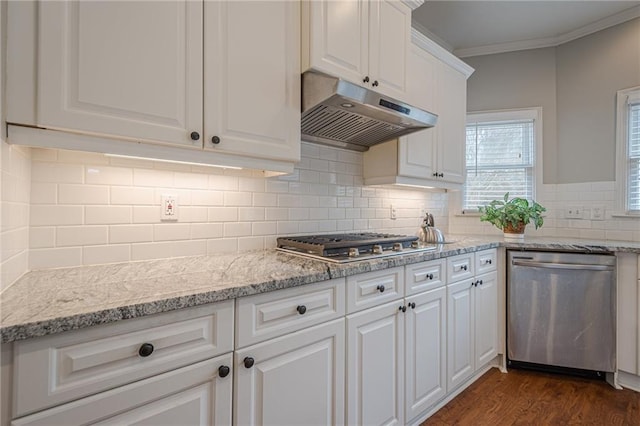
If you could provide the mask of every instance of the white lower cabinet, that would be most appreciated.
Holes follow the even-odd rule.
[[[446,395],[446,352],[447,346],[446,325],[446,289],[445,286],[406,298],[408,307],[405,319],[405,419],[411,420],[425,411]]]
[[[235,379],[234,404],[234,425],[332,425],[344,423],[345,342],[344,318],[336,320],[279,337],[245,348],[236,350],[234,363]]]
[[[404,425],[404,409],[403,402],[404,380],[404,315],[401,309],[406,309],[401,299],[390,303],[347,316],[347,425]]]
[[[448,351],[447,356],[447,375],[448,391],[452,391],[473,376],[473,374],[496,356],[498,352],[497,283],[497,272],[492,272],[447,285],[447,321],[448,325],[447,340]]]
[[[156,425],[231,425],[232,376],[222,372],[222,368],[231,366],[232,354],[228,353],[219,357],[136,382],[12,421],[12,426],[88,425],[137,425],[141,424]]]

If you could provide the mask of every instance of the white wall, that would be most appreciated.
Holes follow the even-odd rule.
[[[35,269],[217,253],[275,247],[277,235],[373,230],[414,235],[421,223],[420,210],[426,206],[435,216],[437,225],[446,230],[448,225],[447,193],[367,187],[362,186],[362,153],[302,143],[302,159],[292,175],[264,179],[258,173],[108,157],[98,154],[31,148],[31,159],[25,156],[28,151],[3,144],[4,150],[24,156],[17,174],[31,177],[20,181],[24,188],[31,184],[30,201],[28,191],[20,195],[21,218],[30,224],[20,223],[20,235],[29,237],[29,269]],[[160,197],[164,193],[177,194],[179,203],[179,222],[171,223],[160,222]],[[13,173],[13,160],[2,164],[2,173]],[[390,220],[390,204],[397,208],[397,220]]]

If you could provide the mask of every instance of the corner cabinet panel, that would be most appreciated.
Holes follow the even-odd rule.
[[[303,2],[304,13],[307,17],[309,28],[304,30],[311,33],[308,41],[309,45],[302,48],[309,48],[309,62],[306,66],[328,74],[340,77],[361,85],[367,73],[369,61],[368,42],[369,20],[369,0],[340,1],[314,0]]]
[[[474,297],[472,279],[466,279],[447,286],[447,348],[447,391],[451,392],[474,374],[474,359],[475,337],[472,319],[474,318]]]
[[[193,131],[202,132],[202,4],[195,2],[128,2],[112,1],[90,2],[52,2],[44,1],[39,3],[38,40],[38,63],[37,126],[47,128],[58,129],[201,148],[202,140],[195,141],[189,136]]]
[[[452,183],[464,183],[466,133],[466,76],[443,63],[439,66],[438,79],[438,123],[435,128],[437,132],[438,146],[438,172],[442,174],[441,180]]]
[[[204,111],[205,133],[204,148],[215,152],[278,160],[300,160],[300,2],[286,1],[231,1],[227,2],[205,2],[204,52],[205,96]]]
[[[381,0],[370,2],[369,14],[370,18],[369,37],[369,74],[372,80],[377,81],[379,86],[374,83],[373,89],[383,94],[402,100],[407,97],[407,65],[411,41],[411,9],[401,1],[395,0]]]
[[[497,272],[493,272],[477,276],[476,280],[479,284],[473,290],[475,293],[475,319],[474,323],[475,331],[475,366],[476,370],[482,367],[494,358],[498,352],[498,295]]]

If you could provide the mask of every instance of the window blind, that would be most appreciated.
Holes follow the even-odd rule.
[[[493,200],[502,198],[506,192],[510,192],[510,197],[521,197],[532,201],[534,192],[535,137],[534,132],[534,119],[526,120],[471,123],[467,125],[466,142],[466,179],[463,200],[463,209],[467,211],[476,211],[479,207],[487,204]]]
[[[628,176],[628,210],[634,212],[640,212],[640,101],[629,105],[628,151],[629,155]]]

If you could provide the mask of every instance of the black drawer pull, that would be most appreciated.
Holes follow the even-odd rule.
[[[150,343],[145,343],[140,346],[138,353],[142,357],[146,357],[150,356],[153,352],[154,350],[154,346]]]
[[[219,367],[218,371],[219,377],[223,378],[229,375],[230,371],[230,368],[227,366],[223,365]]]
[[[307,310],[306,306],[302,305],[298,305],[296,309],[299,314],[301,315],[305,314],[306,310]]]
[[[427,277],[429,280],[433,280],[434,276],[433,274],[428,274]]]
[[[379,285],[375,288],[381,293],[383,293],[385,290],[385,286],[383,285]]]
[[[255,361],[252,357],[245,357],[243,361],[245,368],[250,368],[254,365]]]

